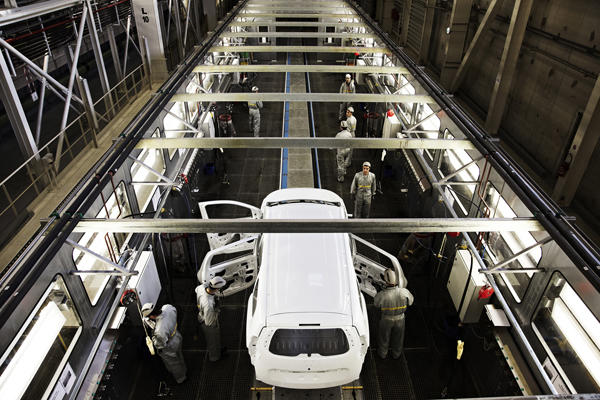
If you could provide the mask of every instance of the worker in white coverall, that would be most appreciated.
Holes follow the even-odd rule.
[[[351,186],[350,192],[355,201],[354,214],[354,218],[367,218],[369,217],[372,198],[375,196],[376,186],[376,179],[375,174],[371,173],[370,170],[371,165],[367,160],[363,164],[363,168],[362,172],[357,172],[354,177]]]
[[[214,277],[208,282],[196,287],[195,291],[197,300],[198,312],[198,319],[206,339],[209,358],[212,362],[217,361],[221,358],[222,352],[221,348],[220,335],[219,313],[220,311],[218,301],[215,295],[226,285],[226,281],[221,277]]]
[[[177,312],[174,306],[167,304],[163,305],[160,310],[154,310],[154,304],[150,303],[143,304],[141,312],[144,319],[144,323],[149,327],[152,332],[152,342],[166,368],[172,375],[178,384],[184,382],[187,378],[186,374],[187,370],[183,356],[182,349],[182,336],[177,329]]]
[[[339,91],[340,94],[354,94],[356,91],[355,83],[350,74],[346,74],[344,82],[343,81],[341,85]],[[345,101],[340,104],[339,113],[339,121],[343,120],[347,109],[351,106],[351,102]]]
[[[251,101],[248,101],[249,117],[249,128],[255,137],[259,137],[260,125],[260,110],[263,106],[262,101],[255,100]],[[252,92],[256,94],[259,90],[257,86],[252,86]]]
[[[351,106],[347,108],[346,113],[346,120],[348,127],[349,132],[351,133],[352,137],[355,137],[357,121],[355,117],[353,116],[354,110]]]
[[[350,148],[339,148],[336,150],[337,178],[338,182],[344,182],[344,178],[346,174],[346,169],[351,165],[352,149]],[[352,136],[348,129],[347,121],[341,121],[340,125],[341,131],[336,134],[335,138],[340,139],[351,139]]]
[[[384,274],[384,278],[387,286],[374,297],[374,306],[381,310],[381,317],[379,322],[378,331],[377,353],[382,359],[386,358],[390,347],[393,359],[398,359],[401,355],[403,351],[403,347],[405,328],[405,314],[407,307],[413,304],[414,298],[410,291],[404,287],[399,287],[396,272],[392,269],[387,269]]]

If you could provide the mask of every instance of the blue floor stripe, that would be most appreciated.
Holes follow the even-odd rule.
[[[282,159],[281,182],[280,186],[282,189],[287,188],[288,184],[288,148],[283,148],[282,155]],[[289,109],[290,103],[285,101],[284,111],[283,137],[289,137]],[[286,78],[285,93],[290,93],[290,72],[286,72]],[[290,65],[291,61],[291,56],[288,52],[287,59],[287,65]]]

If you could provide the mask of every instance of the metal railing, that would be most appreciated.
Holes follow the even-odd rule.
[[[47,189],[51,190],[57,186],[57,176],[60,172],[65,170],[70,162],[89,145],[97,147],[97,138],[108,133],[102,131],[115,115],[131,103],[144,88],[150,84],[149,78],[141,64],[108,92],[94,103],[94,113],[97,123],[92,122],[91,113],[85,111],[68,124],[64,129],[55,136],[0,183],[0,221],[6,228],[13,221],[26,213],[27,207],[40,195]],[[60,168],[56,170],[53,160],[60,136],[64,134],[64,144],[60,161]]]

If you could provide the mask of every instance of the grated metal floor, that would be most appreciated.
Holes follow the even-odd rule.
[[[353,395],[368,399],[418,399],[441,398],[444,387],[448,385],[447,396],[464,397],[520,394],[506,373],[502,358],[486,346],[485,339],[490,333],[484,330],[475,337],[469,331],[463,364],[457,365],[452,360],[455,345],[442,327],[444,318],[454,312],[442,278],[447,267],[443,262],[436,276],[437,261],[432,258],[427,265],[419,268],[406,266],[409,288],[415,297],[415,304],[408,309],[404,356],[398,360],[381,360],[375,354],[377,317],[371,299],[367,297],[371,331],[371,348],[366,357],[360,378],[363,390]],[[103,379],[107,390],[96,395],[96,399],[187,399],[271,399],[272,392],[252,393],[250,389],[254,384],[254,374],[245,345],[245,311],[249,290],[224,299],[221,320],[222,345],[228,348],[227,358],[214,363],[208,361],[205,342],[197,323],[194,289],[197,284],[194,270],[172,274],[172,299],[167,300],[178,307],[179,327],[184,339],[184,355],[188,369],[188,380],[178,386],[157,357],[150,357],[144,346],[140,327],[126,326],[121,330],[117,348],[120,356],[114,366],[112,375]],[[280,150],[234,149],[225,152],[229,184],[223,184],[218,172],[211,175],[200,174],[193,200],[233,199],[258,206],[266,195],[279,187]],[[409,217],[417,211],[408,207],[413,203],[399,190],[408,184],[400,159],[389,155],[386,162],[392,172],[378,175],[383,184],[383,193],[378,195],[373,203],[372,217]],[[353,208],[349,193],[351,178],[366,158],[375,164],[373,171],[381,171],[377,154],[368,150],[357,150],[345,183],[338,183],[336,179],[335,151],[322,149],[318,153],[322,187],[336,192],[344,199],[349,210]],[[318,136],[332,137],[338,132],[337,103],[314,104],[315,122]],[[266,103],[262,116],[261,136],[281,136],[282,104]],[[397,254],[406,235],[365,234],[361,236],[387,251]],[[311,86],[315,92],[336,92],[343,77],[335,74],[311,74]],[[283,74],[261,74],[255,83],[264,92],[282,92]],[[251,136],[247,122],[247,111],[243,104],[234,104],[233,120],[239,136]],[[205,236],[197,235],[199,263],[208,249]],[[484,377],[489,370],[501,382],[493,385]],[[320,54],[323,63],[335,63],[335,59]],[[363,121],[360,113],[355,113],[360,133]],[[161,381],[169,388],[159,393]],[[284,54],[279,54],[277,63],[283,63]],[[269,62],[273,55],[264,55],[264,62]],[[353,398],[351,393],[344,393],[345,398]],[[364,91],[365,87],[359,86],[357,91]],[[317,59],[308,59],[313,65]]]

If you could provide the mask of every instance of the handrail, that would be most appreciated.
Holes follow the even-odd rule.
[[[38,159],[41,158],[41,152],[50,146],[60,135],[65,133],[71,126],[81,118],[85,116],[85,113],[82,113],[66,126],[63,130],[59,132],[43,146],[39,148],[37,152],[30,157],[22,164],[13,171],[10,175],[0,182],[0,186],[3,185],[34,159]],[[139,70],[144,66],[141,64],[137,68],[132,71],[124,78],[120,81],[104,95],[97,100],[94,104],[95,105],[100,103],[107,96],[113,91],[123,82]]]

